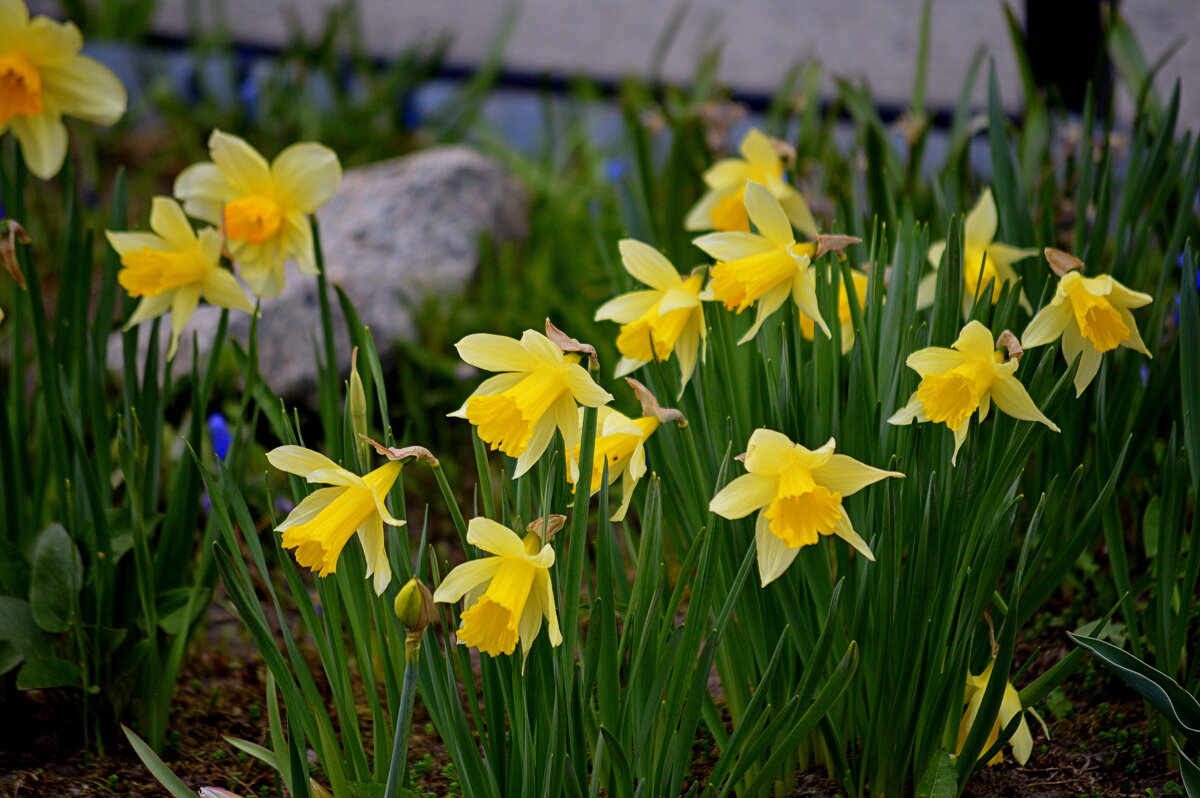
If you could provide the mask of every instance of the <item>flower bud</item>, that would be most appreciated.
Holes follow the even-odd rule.
[[[422,581],[414,577],[401,588],[394,601],[394,610],[397,617],[407,630],[406,639],[406,655],[410,662],[415,660],[424,631],[432,621],[434,612],[432,594]]]
[[[347,393],[347,402],[352,431],[356,434],[356,441],[360,449],[359,455],[365,463],[368,453],[367,444],[362,441],[368,431],[367,404],[364,386],[357,367],[358,348],[354,347],[352,354]]]

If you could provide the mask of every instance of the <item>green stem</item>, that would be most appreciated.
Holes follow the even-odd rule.
[[[397,798],[406,775],[407,753],[416,688],[418,658],[408,658],[406,643],[406,661],[400,706],[398,711],[390,765],[384,798]]]

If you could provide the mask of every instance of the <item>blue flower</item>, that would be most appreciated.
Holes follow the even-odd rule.
[[[214,412],[208,418],[207,422],[213,450],[219,459],[224,460],[232,443],[232,434],[225,418],[220,412]]]

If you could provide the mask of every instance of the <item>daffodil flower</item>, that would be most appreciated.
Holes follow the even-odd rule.
[[[993,304],[998,301],[1002,285],[1020,279],[1012,267],[1015,262],[1037,254],[1037,250],[1020,248],[994,241],[998,225],[998,214],[990,187],[983,194],[964,219],[963,272],[963,314],[967,316],[973,303],[982,293],[989,282],[994,279],[991,298]],[[918,308],[924,308],[933,304],[936,288],[937,273],[947,242],[940,241],[930,245],[928,258],[935,271],[923,278],[918,287]],[[1028,312],[1032,311],[1023,291],[1019,294],[1019,304]]]
[[[644,444],[649,437],[662,423],[656,416],[645,416],[633,419],[609,407],[601,407],[598,411],[597,422],[597,434],[593,457],[591,483],[593,496],[600,490],[604,466],[607,462],[608,485],[614,485],[618,479],[622,479],[622,499],[620,507],[611,518],[613,522],[624,520],[635,488],[638,482],[647,472]],[[568,480],[573,485],[578,479],[579,445],[575,446],[572,455],[573,467],[569,469]],[[579,410],[579,429],[582,436],[583,411]]]
[[[1069,365],[1080,355],[1080,364],[1074,378],[1077,395],[1081,395],[1098,371],[1103,353],[1124,346],[1151,357],[1142,339],[1130,310],[1152,303],[1151,295],[1130,290],[1108,275],[1084,277],[1081,272],[1082,263],[1065,253],[1047,249],[1047,257],[1065,256],[1079,266],[1065,271],[1060,278],[1053,299],[1034,316],[1022,336],[1022,346],[1030,348],[1049,343],[1062,336],[1062,354]]]
[[[191,165],[177,176],[173,193],[183,201],[188,214],[222,227],[227,243],[244,279],[258,297],[269,298],[279,294],[284,286],[284,263],[294,259],[301,274],[318,273],[309,217],[330,199],[340,184],[342,173],[336,154],[325,146],[309,142],[293,144],[284,150],[270,163],[243,139],[215,129],[208,140],[212,161]]]
[[[1000,410],[1017,419],[1041,422],[1057,433],[1060,429],[1040,411],[1015,375],[1018,364],[1017,358],[1007,359],[998,351],[992,333],[979,321],[971,321],[963,329],[951,348],[929,347],[910,354],[905,363],[922,377],[920,384],[906,405],[887,420],[893,424],[908,424],[914,421],[944,423],[954,434],[955,445],[952,465],[967,434],[971,414],[977,410],[980,423],[985,419],[993,400]]]
[[[177,202],[167,197],[154,197],[149,221],[152,233],[106,231],[107,240],[120,257],[122,267],[118,274],[118,281],[130,296],[143,298],[126,324],[125,330],[170,311],[173,329],[167,359],[174,358],[181,332],[195,311],[202,296],[213,305],[254,314],[255,307],[231,272],[220,266],[221,236],[215,229],[207,228],[196,233]]]
[[[1026,764],[1032,752],[1032,736],[1023,714],[1018,693],[1011,683],[1006,681],[999,713],[983,746],[984,753],[998,741],[1000,731],[1008,725],[1014,717],[1021,716],[1018,728],[1009,741],[1015,760],[1022,765]],[[982,673],[976,676],[968,674],[964,700],[966,708],[960,725],[956,752],[961,753],[971,728],[974,724],[985,695],[988,684],[992,677],[995,662],[993,658]],[[997,753],[986,763],[991,766],[1003,763],[1003,751]]]
[[[460,357],[467,363],[481,369],[500,373],[483,381],[460,409],[448,415],[466,419],[477,428],[478,436],[492,448],[518,460],[514,477],[522,476],[545,452],[557,426],[569,453],[578,444],[577,403],[590,407],[598,407],[612,400],[612,396],[598,385],[578,362],[580,356],[567,353],[545,335],[527,329],[520,340],[492,334],[474,334],[466,336],[456,344]]]
[[[809,450],[778,432],[760,427],[751,435],[744,458],[747,473],[734,479],[712,498],[709,508],[711,512],[728,519],[742,518],[757,510],[756,545],[761,584],[765,586],[780,576],[794,560],[802,546],[817,544],[820,535],[837,535],[870,561],[874,561],[874,553],[856,531],[842,504],[843,498],[887,477],[904,477],[902,473],[874,468],[845,455],[835,454],[835,442],[832,438],[816,450]]]
[[[712,165],[703,176],[708,189],[685,218],[685,229],[690,230],[750,231],[743,199],[748,181],[765,186],[780,202],[792,224],[800,231],[813,238],[818,234],[817,225],[809,208],[802,195],[783,179],[784,168],[782,160],[769,138],[757,129],[751,129],[742,140],[739,148],[742,158],[731,157],[723,159]]]
[[[376,595],[381,595],[391,581],[392,572],[386,551],[383,525],[402,526],[406,522],[394,518],[385,507],[385,500],[401,471],[401,461],[390,461],[361,477],[315,451],[295,445],[284,445],[267,453],[268,462],[277,469],[303,477],[310,483],[320,483],[333,486],[316,490],[298,504],[276,530],[282,533],[282,547],[294,549],[297,562],[322,577],[335,572],[340,552],[356,531],[366,559],[366,578],[372,578]]]
[[[434,601],[453,603],[466,596],[465,607],[457,634],[458,642],[493,656],[513,653],[519,640],[521,644],[523,661],[540,632],[543,618],[547,624],[550,644],[558,647],[562,642],[549,570],[555,563],[554,551],[536,532],[529,532],[523,539],[507,527],[486,518],[478,517],[468,521],[467,542],[495,556],[470,560],[454,568],[434,592]]]
[[[791,297],[801,313],[814,320],[828,336],[828,328],[820,313],[815,292],[816,278],[810,262],[817,252],[817,243],[796,243],[790,222],[777,198],[762,184],[748,183],[745,190],[744,206],[759,233],[739,232],[710,233],[695,239],[694,244],[718,261],[711,271],[710,296],[738,314],[757,302],[755,323],[738,343],[744,343],[753,339],[764,322]]]
[[[58,22],[40,15],[31,19],[25,3],[20,0],[0,0],[0,136],[10,128],[20,145],[24,162],[32,173],[42,179],[50,179],[61,169],[68,149],[67,131],[62,119],[63,115],[76,117],[101,125],[112,125],[125,113],[127,93],[119,80],[107,67],[80,53],[84,41],[75,24]]]
[[[853,348],[855,334],[849,300],[844,281],[838,279],[838,317],[840,325],[842,351],[844,355]],[[860,270],[852,269],[851,273],[857,299],[860,309],[865,307],[868,283],[868,276]],[[800,328],[802,336],[807,340],[814,340],[815,326],[812,320],[804,315],[800,315]]]
[[[698,274],[687,277],[680,275],[666,258],[653,248],[632,238],[618,242],[623,263],[630,276],[651,287],[618,296],[602,305],[595,314],[595,320],[610,320],[622,324],[616,345],[623,356],[616,368],[615,377],[624,376],[653,360],[665,361],[674,353],[678,354],[683,386],[687,384],[693,374],[698,355],[703,356],[706,330],[700,296],[704,276]]]

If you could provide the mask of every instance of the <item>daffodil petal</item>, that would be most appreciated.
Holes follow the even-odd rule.
[[[506,372],[485,379],[469,396],[474,396],[498,394],[513,387],[522,381],[527,375],[523,373],[516,373]],[[457,411],[447,414],[447,417],[466,418],[466,401]]]
[[[928,420],[924,412],[923,407],[915,392],[905,406],[897,411],[888,418],[888,423],[895,425],[904,425],[912,423],[913,421],[924,422]]]
[[[681,279],[674,266],[658,250],[636,239],[624,239],[617,243],[624,265],[629,274],[639,281],[660,291],[665,291],[679,286]]]
[[[792,226],[811,239],[816,239],[819,234],[819,228],[808,204],[800,193],[790,186],[785,185],[782,195],[779,200]]]
[[[1062,301],[1054,301],[1040,309],[1027,326],[1021,337],[1021,346],[1028,349],[1046,344],[1060,337],[1067,326],[1073,320],[1073,313],[1069,303]]]
[[[614,371],[614,378],[619,378],[631,373],[645,365],[649,361],[642,361],[626,357],[622,357],[618,362],[617,366]],[[677,341],[675,352],[679,354],[680,345]]]
[[[465,336],[455,346],[461,359],[468,364],[484,370],[496,372],[529,372],[538,368],[539,362],[519,341],[512,338],[494,334],[478,333]]]
[[[138,252],[145,248],[158,251],[166,251],[170,249],[160,236],[150,233],[106,231],[106,237],[109,243],[120,256],[130,252]]]
[[[660,299],[663,292],[652,290],[640,290],[620,295],[606,302],[597,309],[594,319],[598,321],[605,320],[613,321],[622,324],[628,324],[638,319],[653,307]]]
[[[967,214],[964,224],[964,240],[967,244],[984,248],[994,240],[998,224],[997,210],[990,187],[984,191],[975,205]]]
[[[744,184],[750,171],[747,163],[741,159],[735,158],[726,158],[717,161],[704,172],[702,177],[707,186],[711,189],[722,194],[726,194],[740,189]]]
[[[176,178],[173,188],[173,194],[184,202],[184,211],[189,215],[219,226],[222,221],[222,206],[231,193],[216,165],[210,162],[202,162],[188,166]]]
[[[757,518],[755,532],[756,557],[760,575],[760,585],[765,587],[784,573],[799,553],[800,547],[790,548],[770,531],[769,522],[764,513],[760,513]]]
[[[556,426],[556,420],[554,412],[548,412],[540,418],[534,426],[529,442],[525,450],[518,456],[514,473],[514,479],[518,478],[526,473],[541,457],[551,442]]]
[[[930,263],[936,271],[939,266],[947,245],[947,242],[943,240],[931,244],[928,250],[927,256]]]
[[[826,337],[831,337],[829,329],[820,311],[815,289],[815,274],[809,266],[798,271],[792,287],[792,299],[800,311],[822,329]]]
[[[659,316],[664,315],[673,311],[699,307],[700,303],[696,290],[691,290],[684,284],[678,283],[663,294],[659,304]]]
[[[275,527],[275,531],[281,532],[293,526],[297,526],[310,522],[347,489],[339,486],[318,489],[301,500],[281,523]]]
[[[876,468],[862,463],[847,455],[833,453],[825,464],[813,469],[812,474],[814,480],[828,489],[845,497],[853,494],[865,487],[889,477],[904,478],[904,473]]]
[[[220,170],[227,184],[240,195],[269,195],[272,184],[270,166],[260,153],[239,137],[215,129],[208,140],[211,158]]]
[[[747,213],[761,235],[779,247],[786,247],[793,243],[795,238],[787,216],[775,195],[764,185],[754,182],[747,182],[745,192],[744,201]]]
[[[577,364],[568,364],[564,370],[563,375],[567,385],[575,399],[580,404],[590,407],[599,407],[613,400],[613,396],[595,382],[586,369]]]
[[[491,580],[503,562],[503,557],[485,557],[462,563],[449,572],[434,592],[434,601],[452,603],[457,601],[469,591]]]
[[[1137,327],[1136,321],[1131,312],[1126,308],[1122,307],[1117,309],[1122,321],[1129,331],[1130,338],[1121,342],[1121,346],[1132,349],[1148,356],[1151,356],[1143,340]]]
[[[562,643],[562,637],[557,616],[553,586],[548,571],[539,571],[535,577],[534,584],[537,590],[537,597],[542,608],[543,614],[548,626],[548,637],[551,645],[556,647]]]
[[[82,48],[83,40],[79,29],[71,22],[62,23],[40,15],[29,20],[23,32],[21,44],[26,57],[40,68],[47,70],[64,65],[74,59]]]
[[[310,449],[295,445],[286,445],[275,448],[266,454],[268,462],[276,469],[303,477],[307,477],[312,471],[341,469],[334,461],[322,454]]]
[[[175,200],[165,197],[153,197],[149,221],[152,229],[165,240],[173,250],[186,250],[196,245],[196,236],[183,210]]]
[[[168,360],[174,359],[180,337],[185,327],[197,308],[200,300],[200,286],[192,284],[179,287],[175,292],[171,306],[172,338],[170,347],[167,356]]]
[[[290,145],[278,155],[270,166],[270,173],[280,197],[289,208],[304,214],[312,214],[329,200],[337,190],[342,178],[342,170],[336,154],[329,148],[313,142],[304,142]]]
[[[285,215],[281,245],[288,258],[295,260],[299,273],[307,275],[316,275],[319,271],[316,261],[315,246],[310,218],[296,211]]]
[[[169,290],[158,295],[143,297],[122,329],[129,330],[145,321],[161,316],[170,309],[173,301],[175,290]]]
[[[373,577],[373,587],[377,596],[382,595],[391,581],[392,571],[386,552],[383,522],[379,515],[372,513],[359,527],[357,532],[366,563],[366,577]]]
[[[557,367],[563,363],[563,352],[561,348],[544,334],[531,329],[524,331],[520,340],[521,345],[534,357],[546,365]]]
[[[48,180],[58,173],[64,163],[68,148],[67,130],[58,113],[44,112],[33,116],[18,115],[12,118],[9,123],[14,136],[20,144],[23,159],[30,172],[40,179]]]
[[[791,287],[788,283],[784,282],[769,291],[757,300],[756,309],[756,314],[754,323],[738,342],[739,345],[752,340],[757,334],[763,324],[785,303],[792,292]]]
[[[222,268],[212,268],[205,272],[202,282],[202,291],[205,299],[211,304],[252,314],[255,312],[255,307],[232,273]]]
[[[928,347],[911,353],[906,360],[906,365],[919,373],[922,377],[932,373],[943,373],[963,364],[967,358],[963,353],[957,350],[941,347]]]
[[[974,357],[991,358],[995,350],[995,341],[990,331],[980,321],[971,321],[963,328],[954,344],[954,348],[963,353]]]
[[[768,505],[774,498],[778,490],[779,478],[752,473],[748,473],[733,479],[710,500],[709,511],[730,520],[741,518]]]
[[[841,516],[835,523],[833,533],[846,542],[860,554],[868,560],[874,563],[875,557],[868,544],[856,531],[848,515],[843,507]]]
[[[685,230],[694,231],[711,230],[714,224],[713,219],[713,211],[720,200],[728,191],[709,190],[704,193],[686,215],[684,224]]]
[[[751,435],[748,442],[744,464],[748,472],[756,474],[777,475],[793,463],[793,454],[796,450],[795,444],[785,434],[766,428],[757,428]]]
[[[706,234],[693,240],[693,244],[718,261],[729,262],[774,251],[778,248],[772,242],[761,236],[746,232],[731,231]]]
[[[112,71],[98,61],[86,56],[79,55],[62,64],[42,71],[43,91],[47,99],[61,113],[104,126],[113,125],[125,113],[127,100],[124,86]]]
[[[1022,384],[1014,377],[998,377],[992,385],[991,390],[991,396],[1000,410],[1013,417],[1021,420],[1041,422],[1056,432],[1060,429],[1039,410]]]

